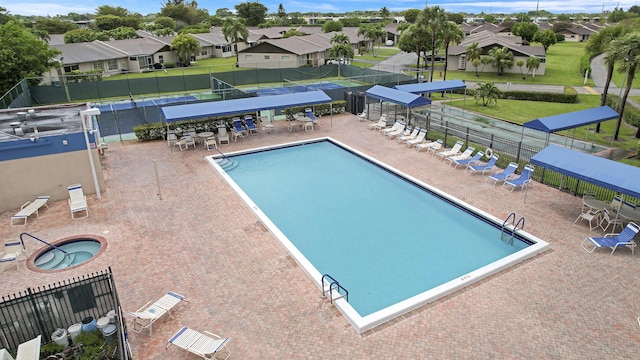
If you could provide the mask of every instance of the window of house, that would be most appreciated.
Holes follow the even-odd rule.
[[[204,49],[201,51],[201,55],[207,55],[208,53],[206,49]]]
[[[264,55],[264,59],[267,60],[271,59],[270,58],[270,56],[268,55]]]
[[[164,64],[164,59],[163,55],[159,55],[158,57],[158,61],[160,64]]]
[[[128,60],[133,61],[137,61],[137,57],[133,56],[132,56],[128,58],[130,59]]]
[[[94,70],[104,70],[104,66],[103,62],[99,61],[100,62],[93,62],[92,66]]]
[[[253,55],[247,54],[245,54],[245,59],[250,60],[248,59],[252,59]]]
[[[74,64],[72,65],[68,65],[64,66],[64,72],[67,73],[71,73],[71,72],[79,70],[79,68],[78,64]]]
[[[283,55],[281,59],[283,61],[287,61],[291,58],[287,55]]]
[[[112,60],[108,60],[108,69],[109,71],[113,71],[118,70],[118,64],[117,60],[113,59]]]

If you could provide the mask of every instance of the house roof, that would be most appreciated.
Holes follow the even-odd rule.
[[[95,41],[96,42],[74,43],[55,45],[51,46],[59,50],[63,53],[56,58],[62,61],[63,65],[71,64],[75,64],[103,60],[118,59],[128,56],[125,52],[112,47],[108,46],[101,42]]]
[[[594,34],[595,31],[591,29],[583,27],[573,27],[569,28],[566,28],[556,33],[566,33],[580,35],[589,35]]]
[[[478,42],[479,47],[483,49],[483,53],[485,53],[495,46],[505,47],[517,53],[513,55],[530,56],[535,56],[541,58],[547,57],[543,46],[525,46],[521,44],[521,38],[518,36],[508,36],[491,34],[487,32],[483,32],[466,37],[459,45],[454,45],[449,47],[448,52],[449,55],[460,55],[466,52],[466,48],[473,43]]]
[[[165,41],[171,37],[167,37],[162,39],[153,37],[148,38],[142,38],[118,40],[100,41],[101,43],[119,50],[130,56],[141,55],[148,55],[163,51],[165,47],[168,49],[172,41]]]
[[[330,40],[326,35],[314,34],[315,35],[301,36],[295,36],[287,38],[266,40],[262,43],[252,47],[241,50],[240,52],[266,53],[273,52],[270,47],[276,47],[290,53],[298,55],[302,55],[324,51],[332,47]]]

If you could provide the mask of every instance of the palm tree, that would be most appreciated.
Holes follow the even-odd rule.
[[[519,60],[516,61],[516,67],[517,65],[520,69],[520,72],[523,80],[525,77],[522,71],[522,68],[525,64],[524,60],[519,59]]]
[[[476,42],[475,42],[470,45],[466,47],[466,60],[467,62],[471,62],[472,66],[474,66],[475,70],[475,74],[478,78],[479,74],[477,69],[480,64],[481,64],[480,59],[482,51],[482,48],[480,48],[478,43]]]
[[[231,17],[227,17],[224,22],[221,30],[223,34],[226,41],[231,41],[234,45],[234,50],[236,54],[236,67],[239,66],[238,41],[243,41],[246,45],[248,38],[248,31],[246,27],[246,20],[243,18],[239,18],[235,19]]]
[[[182,60],[184,66],[189,66],[191,56],[200,52],[201,50],[201,46],[197,39],[190,34],[185,33],[177,36],[172,42],[170,46],[171,50],[176,52],[178,58]]]
[[[380,11],[380,16],[385,20],[390,17],[390,12],[386,7],[382,7]]]
[[[445,50],[445,57],[444,76],[443,80],[446,80],[446,77],[448,65],[448,48],[451,43],[457,45],[461,42],[465,35],[465,33],[460,26],[455,23],[451,21],[447,21],[442,29],[443,38],[443,42]]]
[[[504,75],[504,68],[511,68],[513,65],[514,57],[512,52],[508,48],[504,47],[493,47],[489,52],[489,57],[490,55],[492,65],[497,68],[497,72],[499,76]]]
[[[409,53],[416,52],[418,57],[417,64],[417,68],[420,69],[420,60],[422,56],[422,52],[425,51],[426,47],[427,36],[428,34],[426,29],[420,24],[416,23],[417,24],[412,24],[402,30],[398,45],[400,49]],[[420,73],[416,73],[416,77],[418,77]]]
[[[435,54],[438,41],[442,38],[440,29],[443,27],[447,20],[445,11],[438,6],[423,9],[416,22],[422,25],[426,29],[428,29],[429,35],[431,55],[430,78],[431,83],[433,80],[433,71],[435,63]]]
[[[626,83],[620,106],[618,118],[615,131],[613,136],[613,140],[618,140],[621,125],[623,119],[626,102],[635,76],[635,72],[640,68],[640,32],[636,32],[627,34],[620,38],[612,41],[607,52],[611,58],[621,62],[618,70],[621,74],[626,72]],[[640,127],[636,133],[636,138],[640,138]]]
[[[534,56],[530,56],[527,60],[526,62],[526,66],[528,70],[528,72],[526,73],[532,72],[535,78],[535,71],[539,68],[541,61],[538,57]]]
[[[495,105],[497,105],[497,100],[500,96],[501,92],[498,88],[494,83],[486,83],[478,85],[476,88],[474,96],[476,100],[476,104],[481,98],[483,106],[488,106],[492,99]]]
[[[606,52],[607,49],[612,41],[624,35],[630,31],[630,29],[621,25],[615,25],[603,29],[591,36],[586,47],[586,51],[594,57]],[[602,106],[606,105],[606,100],[615,65],[615,59],[611,58],[607,55],[604,60],[604,61],[607,66],[607,74],[605,83],[601,97],[600,105]],[[596,134],[600,132],[600,123],[598,123],[595,130]]]
[[[373,53],[374,57],[378,55],[375,52],[375,44],[378,40],[386,35],[386,33],[381,27],[377,25],[367,24],[362,24],[358,30],[357,35],[362,35],[364,38],[370,40],[367,43],[367,49],[369,46],[369,42],[371,45],[371,49]]]
[[[339,58],[352,59],[354,55],[354,51],[350,43],[348,36],[342,33],[338,33],[333,36],[330,41],[334,45],[329,51],[330,57],[335,58]],[[338,77],[340,77],[341,66],[341,62],[338,60]]]

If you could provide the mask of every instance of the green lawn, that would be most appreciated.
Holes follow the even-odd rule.
[[[104,78],[103,80],[118,80],[127,78],[132,79],[136,78],[159,77],[164,77],[212,73],[233,71],[246,70],[246,69],[235,67],[236,57],[229,57],[227,58],[210,58],[194,61],[190,67],[186,67],[170,68],[165,70],[157,70],[150,72],[136,73],[132,73],[116,75]]]
[[[355,59],[367,60],[372,61],[381,61],[396,54],[400,52],[400,50],[396,48],[391,48],[381,47],[376,49],[376,56],[373,56],[373,52],[369,51],[362,55],[356,55]]]

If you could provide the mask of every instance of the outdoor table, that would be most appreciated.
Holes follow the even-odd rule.
[[[266,132],[272,132],[276,131],[276,129],[274,125],[270,123],[263,125],[263,130]]]
[[[610,204],[604,201],[589,197],[583,199],[583,204],[588,207],[594,210],[599,211],[610,207]]]
[[[619,215],[629,221],[637,222],[640,221],[640,211],[627,208],[623,206],[617,210]]]
[[[197,134],[199,141],[200,142],[204,144],[206,139],[215,135],[214,134],[213,132],[201,132]]]

